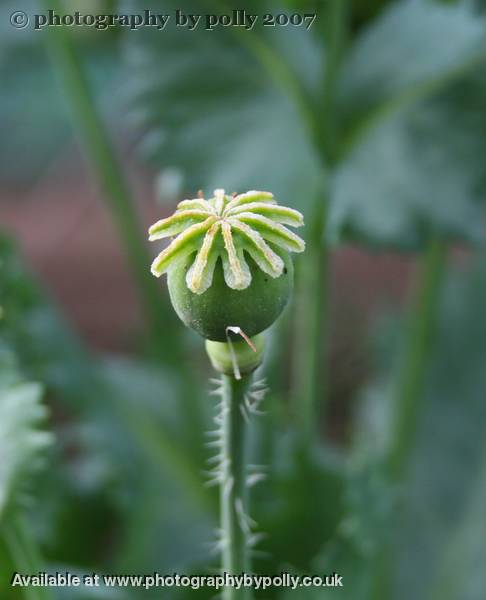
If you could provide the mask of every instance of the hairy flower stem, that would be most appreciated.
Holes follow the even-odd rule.
[[[248,552],[248,542],[249,524],[247,515],[248,497],[248,487],[246,483],[245,421],[242,409],[245,396],[251,381],[251,375],[244,376],[239,380],[230,375],[223,375],[222,406],[222,449],[220,501],[222,540],[223,538],[222,563],[222,569],[230,575],[239,575],[243,572],[248,572],[250,568],[250,560]],[[233,588],[225,588],[223,595],[224,600],[250,600],[251,594],[250,589],[242,587],[238,590]]]
[[[88,80],[71,38],[71,33],[63,27],[52,27],[47,34],[47,39],[53,64],[68,101],[73,123],[78,132],[88,158],[98,179],[106,201],[119,232],[136,281],[139,287],[153,350],[167,361],[177,361],[177,354],[174,350],[174,344],[178,343],[178,336],[171,336],[171,344],[160,343],[160,340],[167,340],[173,320],[165,316],[156,282],[147,271],[148,255],[141,238],[138,215],[135,210],[128,184],[96,105]],[[45,9],[52,9],[62,14],[64,4],[59,0],[44,0]]]
[[[2,536],[13,561],[16,571],[23,575],[35,575],[42,571],[42,562],[35,542],[22,517],[15,514],[6,518],[6,522],[1,527]],[[49,588],[48,587],[22,586],[22,593],[26,600],[54,600]]]

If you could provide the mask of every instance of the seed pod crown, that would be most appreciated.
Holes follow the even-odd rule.
[[[303,225],[303,216],[296,210],[278,205],[271,192],[251,191],[234,196],[226,195],[223,189],[216,189],[212,199],[197,198],[180,202],[174,215],[155,223],[149,228],[150,242],[173,236],[172,242],[155,258],[151,268],[152,273],[158,277],[187,260],[194,253],[194,259],[186,273],[186,284],[189,290],[198,295],[202,294],[211,286],[216,262],[221,258],[226,286],[235,290],[244,290],[250,286],[252,279],[251,271],[245,258],[245,252],[263,272],[274,278],[280,277],[284,269],[284,261],[279,253],[279,249],[285,252],[302,252],[305,248],[304,241],[284,225],[298,227]]]

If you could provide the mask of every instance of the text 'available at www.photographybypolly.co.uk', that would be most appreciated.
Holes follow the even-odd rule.
[[[206,587],[218,590],[230,587],[235,589],[248,588],[256,590],[263,590],[271,588],[286,588],[294,590],[300,587],[343,587],[343,577],[335,573],[328,575],[293,575],[287,572],[283,572],[277,575],[257,575],[243,572],[239,575],[234,575],[224,572],[219,575],[197,575],[165,574],[155,573],[143,575],[101,575],[96,573],[83,575],[66,572],[47,573],[41,572],[31,575],[15,573],[11,576],[11,587],[82,587],[91,588],[95,587],[126,588],[186,588],[195,590]]]

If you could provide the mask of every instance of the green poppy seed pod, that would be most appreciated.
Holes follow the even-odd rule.
[[[168,286],[172,304],[177,314],[185,325],[193,329],[206,339],[221,342],[227,342],[227,326],[238,326],[250,337],[262,332],[273,324],[284,308],[290,296],[293,285],[293,267],[291,257],[286,252],[281,254],[285,264],[281,277],[273,278],[259,269],[250,257],[248,263],[252,278],[249,286],[242,290],[234,290],[226,285],[221,260],[216,265],[211,286],[202,294],[195,294],[186,286],[186,275],[191,260],[168,272]]]
[[[214,191],[214,197],[208,200],[201,198],[180,202],[174,215],[154,224],[149,231],[151,241],[173,236],[171,243],[157,256],[152,265],[152,273],[157,277],[167,272],[170,297],[175,310],[183,322],[208,340],[227,343],[227,327],[238,327],[251,338],[271,326],[285,307],[293,287],[293,267],[289,252],[302,252],[305,247],[303,240],[283,225],[290,225],[296,227],[303,225],[303,217],[298,211],[278,205],[270,193],[253,191],[229,197],[222,189]]]

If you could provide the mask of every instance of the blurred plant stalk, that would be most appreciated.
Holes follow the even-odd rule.
[[[390,442],[385,458],[385,472],[390,484],[398,484],[405,473],[416,439],[428,371],[433,350],[442,288],[446,272],[448,243],[440,239],[432,238],[421,261],[417,275],[415,294],[410,306],[397,370],[395,393],[393,399],[393,414],[390,433]],[[394,555],[394,549],[388,538],[381,544],[375,557],[370,600],[386,600],[392,596],[392,567]]]
[[[30,529],[21,515],[15,513],[6,516],[5,522],[1,525],[1,529],[6,545],[11,556],[15,567],[21,575],[36,575],[43,571],[43,562],[35,541]],[[22,587],[22,594],[26,600],[55,600],[49,587],[35,586],[28,585]]]
[[[341,64],[347,38],[348,0],[329,0],[324,11],[324,20],[326,49],[325,66],[320,102],[314,109],[315,115],[312,121],[314,125],[311,137],[321,161],[322,168],[321,187],[314,200],[307,242],[307,261],[302,267],[298,286],[296,342],[296,354],[294,376],[294,409],[299,418],[303,440],[309,440],[317,435],[320,425],[325,418],[328,381],[328,372],[330,325],[329,281],[330,277],[330,248],[325,234],[326,230],[328,207],[331,200],[330,181],[337,162],[337,153],[339,126],[336,107]]]
[[[388,475],[392,481],[399,479],[406,466],[410,453],[415,441],[416,431],[427,374],[434,343],[439,304],[443,282],[446,271],[447,243],[438,239],[432,239],[429,243],[420,265],[416,285],[415,297],[410,307],[405,333],[403,347],[399,363],[394,404],[394,416],[390,436],[391,441],[386,464]]]
[[[132,199],[130,189],[102,118],[99,113],[94,97],[70,33],[65,27],[50,27],[46,33],[50,54],[60,82],[67,99],[74,126],[77,131],[87,157],[96,175],[106,201],[119,232],[127,256],[140,292],[150,347],[154,354],[169,362],[177,361],[177,346],[181,344],[178,336],[171,335],[172,319],[166,318],[157,285],[146,268],[149,261],[149,256],[142,238],[139,218]],[[51,9],[59,13],[65,9],[61,0],[42,0],[46,10]]]

